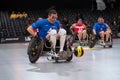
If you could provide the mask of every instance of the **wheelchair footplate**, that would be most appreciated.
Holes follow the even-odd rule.
[[[112,42],[105,42],[105,44],[99,44],[105,48],[106,47],[112,48]]]
[[[71,51],[63,51],[56,53],[55,51],[51,51],[47,53],[47,58],[49,61],[53,61],[57,62],[62,61],[68,61],[68,62],[72,60],[73,54]]]
[[[87,46],[88,45],[88,41],[79,41],[79,45],[82,46]]]

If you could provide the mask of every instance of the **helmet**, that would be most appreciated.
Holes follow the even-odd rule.
[[[80,57],[83,56],[84,52],[84,48],[83,50],[82,46],[76,46],[74,49],[74,54],[76,57]]]

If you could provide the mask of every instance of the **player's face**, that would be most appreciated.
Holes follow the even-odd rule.
[[[57,19],[57,14],[52,14],[50,16],[49,14],[49,19],[52,23],[53,22]]]
[[[103,23],[104,21],[104,19],[102,18],[98,18],[98,22],[100,23]]]

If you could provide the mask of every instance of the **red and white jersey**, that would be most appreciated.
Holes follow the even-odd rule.
[[[78,33],[76,32],[81,31],[85,30],[85,26],[86,25],[82,24],[75,23],[74,26],[74,33]]]

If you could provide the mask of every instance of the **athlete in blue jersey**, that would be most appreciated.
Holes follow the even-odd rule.
[[[61,28],[59,20],[57,20],[57,12],[54,10],[50,10],[48,14],[48,18],[40,20],[37,21],[27,28],[28,32],[33,36],[35,37],[36,35],[34,31],[32,30],[37,29],[38,29],[39,33],[38,31],[39,38],[40,37],[45,40],[45,39],[50,40],[53,44],[53,48],[55,49],[56,44],[56,40],[59,39],[60,39],[60,51],[63,51],[63,49],[66,37],[66,31],[65,30]]]
[[[106,34],[106,39],[105,39],[107,43],[111,32],[110,33],[110,28],[109,27],[105,22],[104,24],[104,20],[103,17],[99,17],[98,20],[99,21],[95,23],[93,27],[93,34],[95,35],[99,35],[101,38],[101,44],[104,44],[104,37]]]
[[[38,29],[39,31],[39,33],[38,33],[41,38],[46,39],[46,35],[47,35],[50,29],[55,29],[58,33],[58,31],[60,27],[59,23],[60,25],[60,23],[57,19],[54,23],[54,24],[51,23],[47,20],[49,19],[42,19],[44,20],[39,20],[35,23],[32,24],[32,28],[34,29]]]

